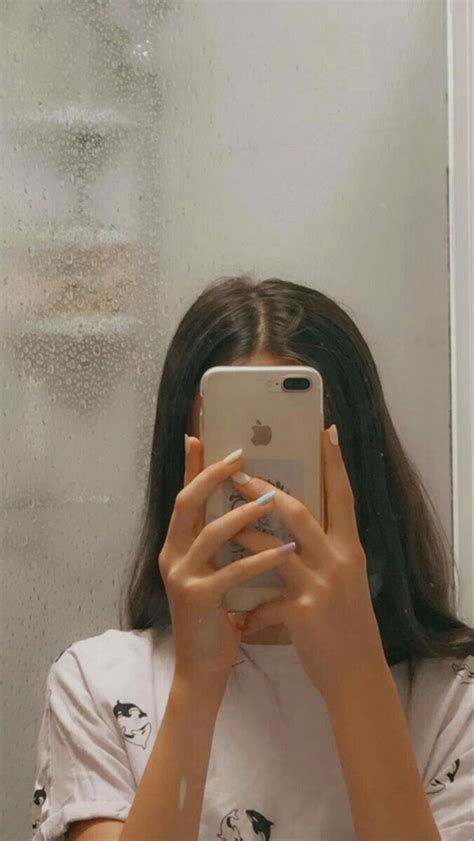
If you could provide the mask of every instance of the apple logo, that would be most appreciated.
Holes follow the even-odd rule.
[[[257,425],[253,425],[252,429],[254,432],[251,438],[251,442],[256,445],[266,445],[270,442],[272,435],[272,431],[270,426],[266,425],[262,425],[260,420],[257,419]]]

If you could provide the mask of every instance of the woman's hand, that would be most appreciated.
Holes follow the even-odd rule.
[[[205,526],[205,506],[208,496],[242,465],[242,456],[228,464],[223,460],[203,468],[203,444],[198,438],[190,437],[190,452],[186,455],[184,487],[177,495],[165,542],[159,556],[158,563],[168,598],[176,647],[176,673],[183,676],[211,678],[224,687],[242,639],[242,632],[236,620],[240,617],[228,612],[222,604],[225,593],[233,587],[283,563],[273,547],[264,547],[255,555],[238,560],[220,569],[216,569],[215,556],[221,546],[248,525],[273,510],[274,499],[262,505],[252,501],[226,513]]]
[[[343,680],[344,661],[360,654],[362,658],[384,658],[383,647],[372,605],[367,573],[366,557],[358,535],[353,494],[339,445],[331,443],[327,429],[321,433],[321,454],[326,498],[327,528],[326,532],[302,502],[277,489],[274,510],[291,531],[298,547],[277,570],[286,584],[286,597],[265,603],[248,613],[244,631],[250,634],[272,625],[284,624],[297,651],[305,671],[314,685],[323,695]],[[255,552],[282,545],[277,538],[253,529],[245,529],[233,536],[233,541]],[[255,499],[274,486],[258,478],[251,478],[247,484],[233,483],[239,492],[249,499]]]

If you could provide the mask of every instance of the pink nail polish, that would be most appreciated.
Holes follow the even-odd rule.
[[[292,542],[283,545],[277,548],[277,555],[281,558],[286,556],[292,553],[296,550],[296,542]]]

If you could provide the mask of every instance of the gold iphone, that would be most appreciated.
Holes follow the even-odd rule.
[[[324,428],[323,383],[320,373],[314,367],[299,366],[218,366],[208,369],[201,378],[200,438],[203,442],[204,468],[242,446],[242,470],[251,476],[260,478],[303,502],[320,524],[325,525],[325,499],[321,461],[321,433]],[[268,570],[227,591],[224,601],[225,608],[231,612],[250,611],[262,603],[284,597],[285,584],[277,570]],[[234,486],[229,479],[217,487],[208,498],[206,506],[206,524],[248,501]],[[275,512],[263,516],[249,526],[277,537],[283,543],[295,540],[298,548],[297,538]],[[217,569],[234,561],[255,554],[236,543],[227,541],[213,560]]]

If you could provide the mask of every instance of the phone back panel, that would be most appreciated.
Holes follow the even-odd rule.
[[[325,519],[323,486],[320,456],[320,435],[324,427],[323,408],[323,382],[318,370],[305,366],[217,366],[207,370],[201,379],[200,437],[204,445],[204,467],[223,458],[239,447],[243,448],[242,470],[252,476],[257,476],[302,501],[321,524]],[[230,610],[249,609],[275,595],[275,587],[281,588],[282,580],[276,570],[269,570],[254,577],[227,594],[226,605]],[[226,480],[208,498],[206,508],[206,523],[247,502],[246,498],[236,490],[230,480]],[[251,523],[250,527],[275,535],[283,542],[297,539],[278,516],[272,512]],[[228,540],[214,559],[217,568],[254,553]],[[311,384],[309,390],[281,390],[281,381],[288,376],[307,377]],[[254,605],[250,605],[249,597],[237,599],[235,591],[254,587]]]

